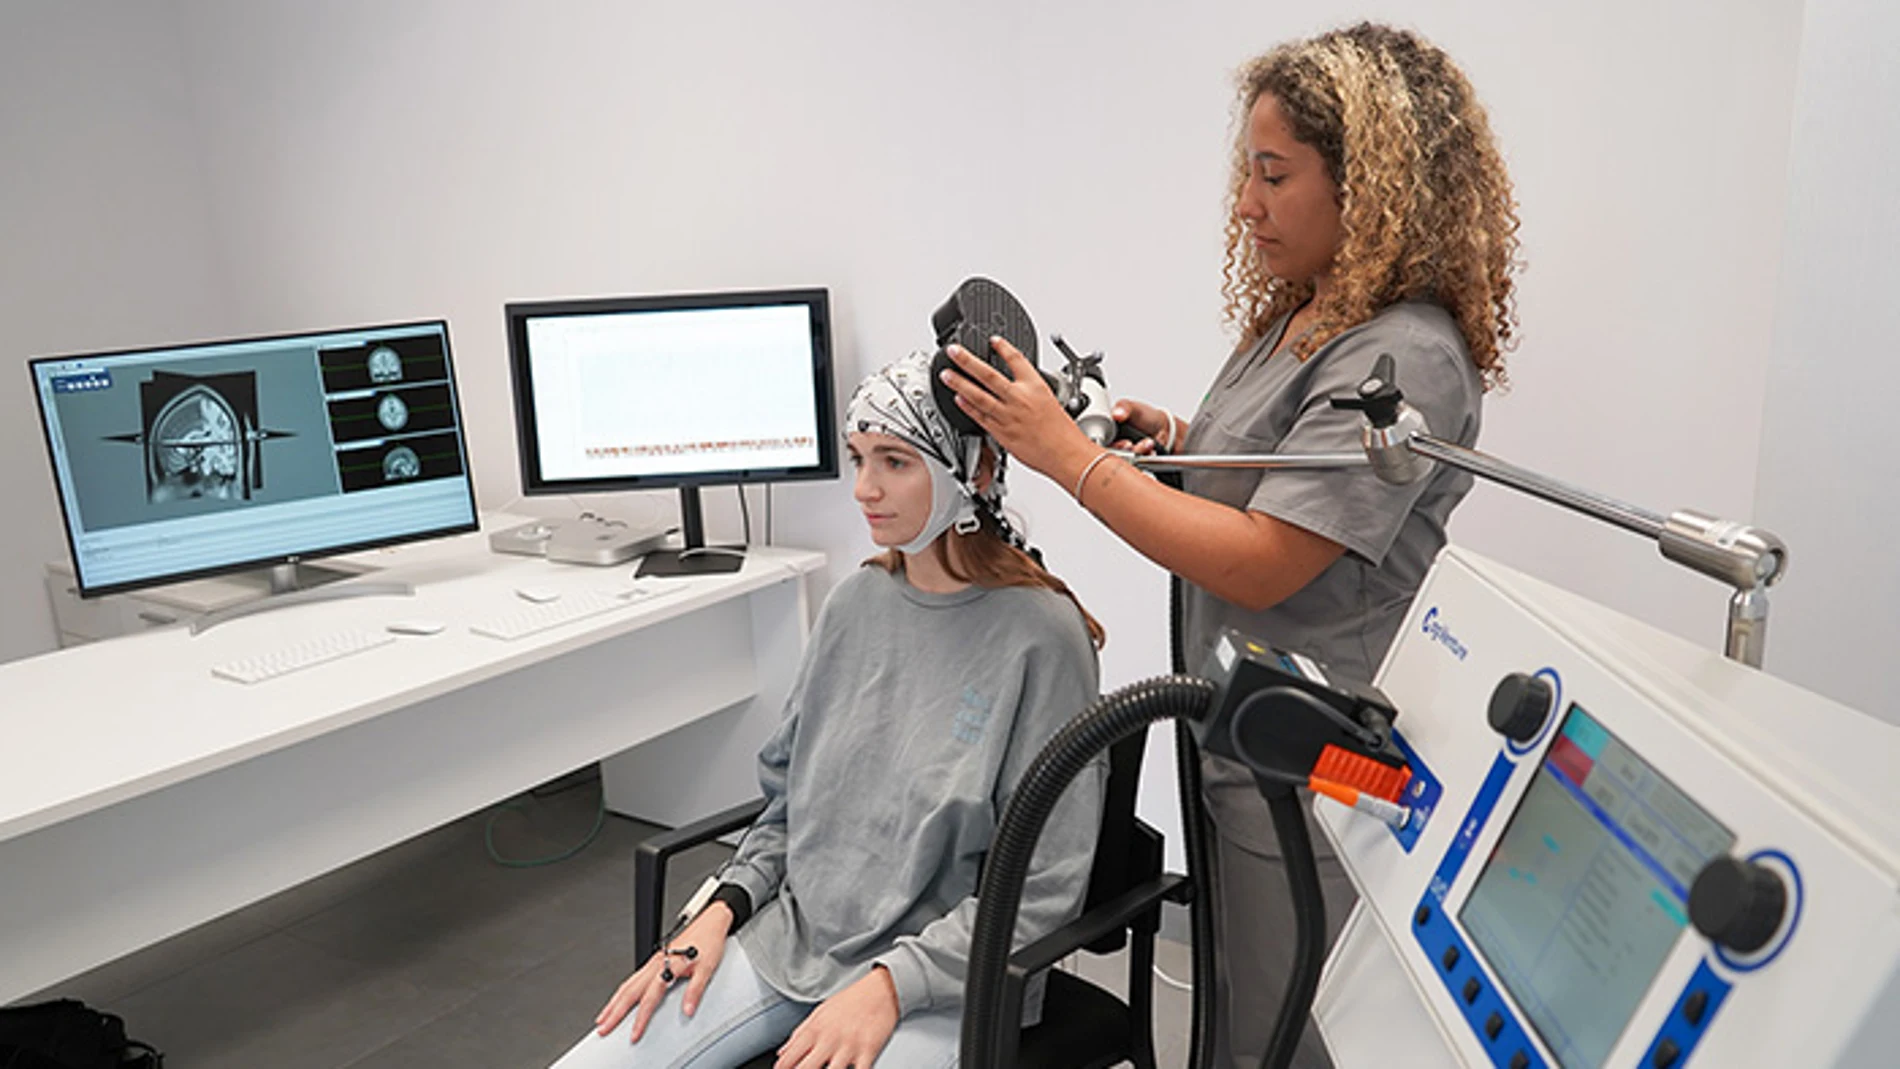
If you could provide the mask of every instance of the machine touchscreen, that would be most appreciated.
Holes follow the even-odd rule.
[[[1731,848],[1736,837],[1576,704],[1571,704],[1555,739],[1459,914],[1461,924],[1556,1059],[1566,1069],[1595,1069],[1602,1065],[1687,923],[1688,888],[1703,865]]]

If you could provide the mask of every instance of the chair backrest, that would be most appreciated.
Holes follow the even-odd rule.
[[[1084,912],[1119,896],[1138,883],[1154,878],[1162,872],[1163,854],[1161,835],[1136,817],[1135,808],[1147,734],[1144,729],[1113,745],[1109,752],[1109,773],[1097,846],[1084,907]],[[1118,930],[1087,946],[1095,954],[1114,953],[1126,943],[1126,930]]]

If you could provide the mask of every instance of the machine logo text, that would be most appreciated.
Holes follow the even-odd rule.
[[[1439,609],[1435,606],[1428,610],[1424,617],[1422,630],[1430,640],[1443,646],[1458,659],[1463,662],[1468,655],[1468,649],[1451,631],[1447,625],[1439,618]]]

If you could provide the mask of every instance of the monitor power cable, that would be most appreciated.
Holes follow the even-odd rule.
[[[495,844],[495,824],[505,811],[527,813],[526,801],[559,794],[588,782],[600,782],[596,769],[595,775],[572,774],[526,792],[496,806],[489,814],[484,826],[484,844],[489,857],[496,864],[510,868],[538,868],[559,863],[575,856],[597,839],[604,825],[607,812],[604,784],[601,785],[592,825],[581,840],[573,846],[549,855],[533,858],[516,858],[503,855]]]

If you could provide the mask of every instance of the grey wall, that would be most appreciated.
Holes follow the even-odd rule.
[[[1900,8],[1880,0],[1811,0],[1806,6],[1791,158],[1790,194],[1761,447],[1757,507],[1761,523],[1788,539],[1792,552],[1788,578],[1772,595],[1768,670],[1900,725],[1900,709],[1886,673],[1900,634],[1900,568],[1890,536],[1900,522],[1900,457],[1892,440],[1893,408],[1900,396],[1900,210],[1892,180],[1900,168],[1900,125],[1894,109],[1900,98]]]
[[[704,5],[612,2],[176,0],[156,5],[13,5],[0,14],[0,128],[62,168],[36,178],[8,173],[0,260],[12,280],[0,334],[14,353],[438,316],[451,318],[481,504],[506,506],[518,497],[500,306],[511,299],[807,284],[833,288],[842,392],[864,371],[928,340],[927,314],[966,274],[991,274],[1023,296],[1042,329],[1106,351],[1115,390],[1190,411],[1230,342],[1219,325],[1220,200],[1229,145],[1230,71],[1271,42],[1370,14],[1419,27],[1463,61],[1487,103],[1518,182],[1524,220],[1523,335],[1511,393],[1488,404],[1485,447],[1507,458],[1645,505],[1751,516],[1788,184],[1788,140],[1802,30],[1799,0],[1723,4],[1719,21],[1700,0],[1616,0],[1585,7],[1437,0],[1276,8],[1232,0],[1160,7],[1128,2],[1025,5],[985,0],[949,9],[852,0]],[[1453,523],[1461,543],[1712,646],[1720,635],[1723,591],[1659,562],[1651,546],[1491,488],[1478,489]],[[1012,502],[1110,634],[1104,681],[1110,686],[1165,670],[1165,582],[1045,481],[1020,472]],[[14,438],[23,545],[0,568],[10,611],[0,657],[52,647],[34,582],[61,545],[23,375],[0,381],[0,418]],[[825,549],[835,577],[871,549],[842,483],[778,490],[779,540]],[[664,497],[584,501],[625,514],[669,514]],[[1172,791],[1163,748],[1148,804],[1166,822]],[[737,530],[731,493],[708,500],[714,534]]]
[[[229,292],[211,227],[212,205],[176,14],[166,5],[28,0],[0,5],[0,276],[0,349],[7,365],[0,377],[0,453],[11,460],[0,468],[0,499],[7,507],[0,531],[0,661],[52,649],[53,629],[41,580],[43,563],[65,555],[65,542],[35,403],[23,366],[28,356],[190,339],[223,330],[229,324]]]

